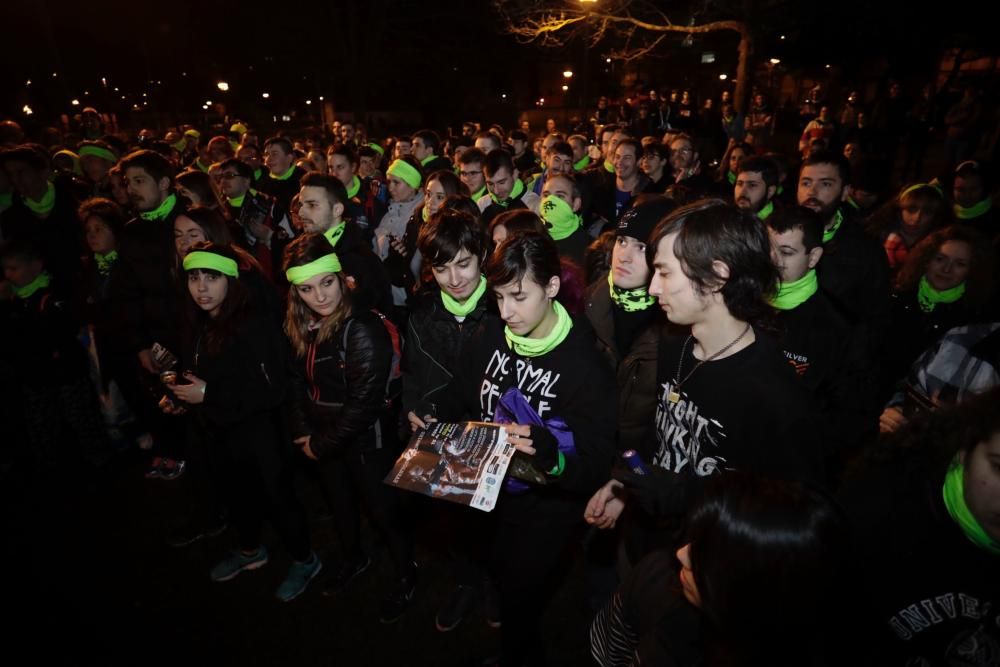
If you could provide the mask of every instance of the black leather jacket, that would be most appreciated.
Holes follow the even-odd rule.
[[[311,434],[310,448],[318,458],[346,449],[367,450],[383,447],[384,437],[395,432],[395,426],[383,427],[387,411],[386,394],[393,356],[391,339],[379,316],[366,309],[352,314],[330,338],[318,344],[311,342],[304,356],[291,355],[291,390],[289,394],[288,414],[293,438]]]

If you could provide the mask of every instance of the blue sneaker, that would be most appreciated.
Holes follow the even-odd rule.
[[[265,546],[261,545],[253,555],[246,555],[240,550],[234,550],[211,570],[210,577],[213,581],[220,582],[228,581],[234,578],[242,571],[258,569],[268,563],[268,554]]]
[[[311,580],[322,571],[322,563],[314,551],[306,562],[293,561],[285,578],[276,591],[276,597],[284,602],[289,602],[304,592]]]

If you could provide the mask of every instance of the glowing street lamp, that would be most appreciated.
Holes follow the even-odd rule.
[[[573,77],[574,73],[570,70],[566,70],[562,73],[564,78],[568,79]]]
[[[262,98],[264,99],[268,99],[270,96],[268,92],[264,92],[263,94],[262,92]]]
[[[22,111],[25,115],[31,115],[34,113],[32,108],[28,105],[27,104],[23,106]]]
[[[71,105],[75,106],[79,106],[80,103],[78,99],[72,99],[71,101]]]
[[[216,84],[219,91],[224,92],[228,92],[229,90],[229,86],[228,82],[224,81],[220,81]]]
[[[777,58],[771,58],[769,62],[770,62],[771,65],[775,65],[780,64],[781,60]]]
[[[724,73],[719,75],[719,79],[723,81],[727,80],[728,76]]]
[[[569,87],[568,85],[563,85],[562,88],[563,91],[568,91]]]

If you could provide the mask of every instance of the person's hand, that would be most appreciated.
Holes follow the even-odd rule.
[[[683,510],[680,506],[684,503],[683,491],[676,476],[667,474],[663,469],[655,468],[648,474],[637,474],[624,468],[614,468],[612,472],[613,477],[624,485],[624,491],[633,501],[652,517],[662,517],[674,515]]]
[[[438,420],[429,414],[419,418],[414,411],[410,411],[407,416],[410,425],[411,433],[421,428],[424,428],[431,423],[437,422]]]
[[[318,458],[312,450],[310,445],[311,443],[311,435],[305,435],[293,440],[293,443],[299,445],[302,452],[309,460],[318,461]]]
[[[164,395],[160,400],[158,404],[162,412],[169,415],[181,415],[187,412],[185,408],[174,403],[168,396]]]
[[[173,392],[176,397],[188,404],[192,405],[201,404],[204,400],[207,383],[199,378],[189,371],[184,373],[184,377],[188,384],[169,385],[168,389]]]
[[[625,507],[625,502],[618,496],[624,484],[616,480],[611,480],[597,491],[589,501],[585,509],[584,518],[587,523],[601,529],[613,528]]]
[[[393,236],[389,237],[391,247],[394,251],[400,255],[405,258],[409,255],[406,247],[403,241],[397,237]]]
[[[255,220],[249,222],[247,226],[251,234],[258,240],[267,245],[269,245],[274,232],[261,222]]]
[[[533,457],[538,468],[544,472],[548,472],[558,465],[558,443],[553,435],[545,427],[529,425],[510,424],[504,426],[508,436],[508,441],[519,451]]]
[[[159,370],[154,362],[151,349],[146,349],[138,351],[138,359],[141,367],[149,373],[154,375],[159,373]]]
[[[879,421],[879,425],[880,433],[891,433],[904,426],[908,423],[908,419],[904,415],[901,409],[897,407],[887,407],[880,416]]]

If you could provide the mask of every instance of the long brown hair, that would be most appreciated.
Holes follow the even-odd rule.
[[[317,317],[299,295],[296,287],[292,285],[288,293],[287,308],[284,329],[297,355],[303,358],[311,341],[319,344],[331,339],[349,317],[352,311],[352,302],[348,282],[342,271],[334,274],[339,283],[341,291],[341,301],[332,314],[322,319],[314,339],[310,341],[309,328]],[[298,238],[286,247],[284,253],[283,270],[308,264],[334,251],[329,242],[322,234],[306,234]]]
[[[205,351],[216,354],[244,320],[250,307],[250,300],[248,292],[239,279],[220,273],[211,269],[193,269],[183,273],[185,291],[187,291],[188,274],[194,271],[219,275],[227,280],[227,293],[215,317],[210,317],[195,304],[194,299],[188,293],[188,312],[193,323],[204,322],[205,326],[203,338]],[[238,255],[232,246],[205,241],[194,244],[188,252],[201,251],[213,253],[239,262]]]
[[[895,287],[897,292],[905,292],[916,289],[930,262],[943,244],[949,241],[956,241],[968,243],[972,251],[969,272],[965,281],[966,287],[963,301],[972,307],[980,306],[986,303],[992,291],[993,255],[988,241],[977,230],[958,224],[935,231],[922,240],[909,254],[905,263],[898,274]]]

